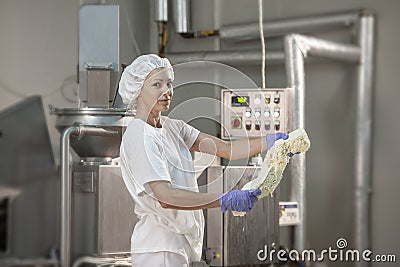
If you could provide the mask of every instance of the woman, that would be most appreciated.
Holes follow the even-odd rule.
[[[194,261],[200,261],[204,228],[203,209],[220,207],[223,213],[227,210],[240,211],[249,211],[257,200],[260,190],[233,190],[221,196],[211,193],[199,193],[190,151],[198,151],[229,159],[247,158],[263,151],[272,146],[274,141],[281,138],[287,139],[287,135],[281,133],[269,135],[265,138],[257,138],[248,140],[224,141],[201,132],[182,121],[168,118],[160,115],[169,109],[173,94],[172,83],[174,79],[173,69],[169,61],[154,54],[139,56],[123,72],[120,83],[119,92],[123,101],[128,107],[136,106],[136,116],[129,124],[123,136],[120,149],[121,169],[124,181],[135,203],[135,212],[139,219],[131,236],[132,266],[187,266]],[[249,146],[248,152],[242,148]]]

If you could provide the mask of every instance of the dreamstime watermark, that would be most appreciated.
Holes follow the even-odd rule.
[[[301,261],[312,262],[321,262],[327,260],[333,262],[358,262],[362,261],[369,262],[396,262],[396,255],[392,254],[378,254],[374,255],[372,251],[367,249],[362,251],[354,249],[346,249],[348,245],[347,240],[343,238],[339,238],[336,242],[336,248],[329,247],[318,252],[312,249],[304,250],[300,252],[296,250],[292,250],[288,251],[283,249],[279,250],[271,249],[270,252],[267,245],[262,249],[258,251],[257,256],[258,260],[263,261],[275,261],[276,259],[282,262],[292,261],[295,262]]]

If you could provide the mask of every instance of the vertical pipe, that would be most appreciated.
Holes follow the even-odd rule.
[[[178,33],[185,33],[189,32],[190,28],[190,6],[189,0],[173,0],[173,11],[175,27],[175,31]]]
[[[62,134],[61,139],[61,244],[60,259],[61,267],[70,267],[71,245],[71,184],[69,162],[69,158],[70,136],[74,134],[78,134],[80,128],[73,126],[65,129]]]
[[[164,22],[168,21],[168,0],[155,0],[154,16],[154,20],[158,22]]]
[[[356,248],[360,251],[367,249],[371,249],[370,238],[370,187],[371,179],[372,139],[372,115],[373,93],[373,85],[374,47],[374,16],[370,14],[365,14],[360,17],[358,43],[361,49],[361,59],[358,68],[357,93],[356,103],[355,148],[355,238]],[[356,266],[369,266],[368,262],[356,262]]]
[[[288,83],[288,87],[293,88],[293,129],[305,128],[305,82],[304,61],[304,57],[298,45],[297,46],[295,35],[287,35],[284,40],[284,46],[286,58],[286,70]],[[291,160],[290,168],[291,172],[292,181],[290,197],[291,201],[297,201],[299,205],[299,217],[301,224],[294,226],[294,249],[301,251],[305,249],[305,235],[306,231],[305,227],[306,223],[305,212],[305,171],[306,173],[305,157],[304,153],[301,153]]]

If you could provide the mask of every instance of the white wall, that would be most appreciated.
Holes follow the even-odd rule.
[[[17,102],[30,95],[42,95],[46,113],[48,113],[47,104],[53,104],[57,106],[73,106],[61,94],[61,86],[65,87],[65,93],[69,98],[73,98],[77,87],[76,82],[77,49],[78,7],[78,1],[49,0],[33,1],[17,1],[7,0],[0,2],[0,60],[1,64],[0,69],[0,109],[5,108]],[[56,131],[53,127],[49,127],[52,136],[56,136]],[[50,125],[55,120],[48,115]],[[53,146],[57,155],[57,144],[53,142]]]

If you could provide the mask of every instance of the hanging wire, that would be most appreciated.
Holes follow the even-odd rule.
[[[259,26],[261,42],[262,50],[262,62],[261,66],[262,82],[262,88],[266,88],[266,74],[265,57],[266,59],[265,52],[265,43],[263,29],[263,7],[262,0],[260,0],[258,1],[259,13]]]

